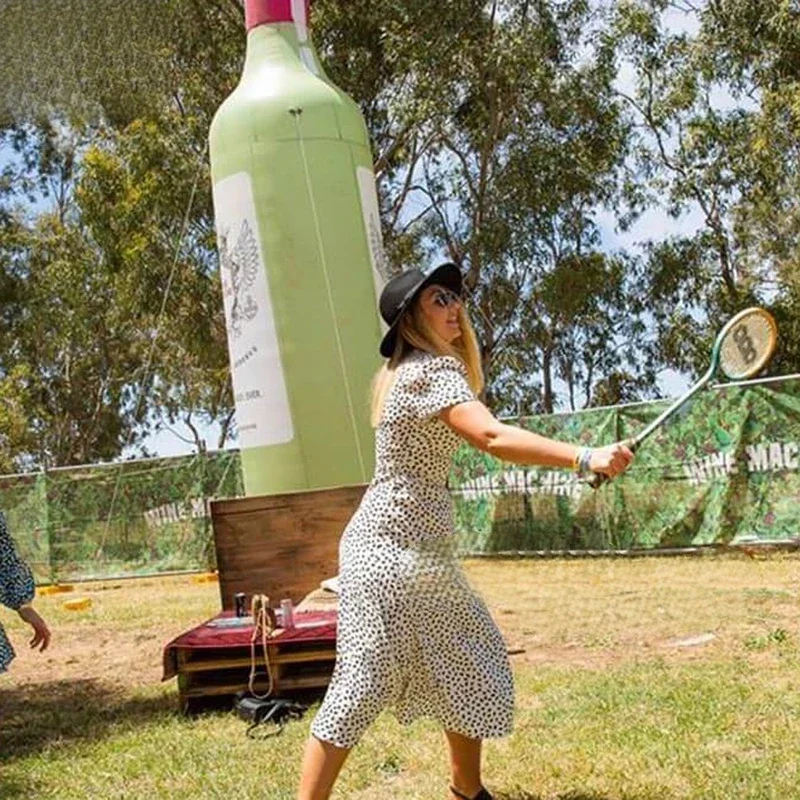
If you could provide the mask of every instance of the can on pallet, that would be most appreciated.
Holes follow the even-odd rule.
[[[289,629],[294,628],[294,609],[292,600],[288,598],[282,600],[280,605],[282,626],[285,629]]]

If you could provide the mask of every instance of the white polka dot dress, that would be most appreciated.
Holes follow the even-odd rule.
[[[398,366],[395,382],[387,396],[376,438],[376,473],[360,505],[345,531],[340,544],[340,593],[336,667],[324,701],[311,729],[317,738],[340,747],[352,748],[382,710],[390,706],[403,724],[423,716],[437,720],[445,729],[473,738],[503,737],[511,732],[514,700],[513,682],[505,644],[482,599],[469,587],[455,552],[452,502],[446,485],[451,459],[462,440],[435,415],[445,407],[476,399],[468,384],[466,367],[456,358],[414,351]]]

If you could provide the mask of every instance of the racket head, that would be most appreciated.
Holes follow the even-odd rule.
[[[751,307],[738,313],[724,326],[717,339],[713,361],[718,360],[719,367],[729,380],[745,380],[758,374],[767,364],[775,351],[778,335],[776,322],[769,312],[759,307]]]

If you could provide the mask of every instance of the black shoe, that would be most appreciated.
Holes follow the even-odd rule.
[[[489,793],[485,788],[482,788],[479,793],[472,798],[470,798],[451,786],[450,789],[452,793],[462,800],[493,800],[492,796]]]

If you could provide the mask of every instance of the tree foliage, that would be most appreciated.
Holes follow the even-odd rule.
[[[800,217],[797,131],[800,114],[800,21],[790,0],[709,0],[696,6],[657,0],[454,0],[432,6],[429,0],[315,0],[311,27],[327,73],[360,104],[371,136],[387,249],[394,269],[445,258],[459,261],[467,277],[471,310],[481,338],[490,404],[499,412],[520,413],[630,401],[658,394],[658,374],[667,367],[692,376],[704,368],[711,340],[726,317],[752,302],[768,306],[778,316],[783,344],[774,371],[796,371],[800,360]],[[244,53],[243,14],[239,0],[43,0],[37,3],[9,0],[0,7],[0,229],[0,470],[114,459],[161,424],[186,423],[200,449],[208,422],[221,426],[220,445],[235,434],[205,142],[212,114],[238,81]],[[610,243],[607,219],[622,233],[655,210],[685,221],[679,236],[651,236],[625,250]]]
[[[694,374],[705,368],[711,341],[727,316],[751,304],[768,306],[780,321],[783,346],[771,369],[778,372],[796,371],[800,362],[797,344],[798,210],[799,178],[797,152],[798,95],[797,46],[800,35],[800,11],[785,0],[713,0],[696,8],[687,4],[683,11],[696,28],[694,32],[672,30],[663,22],[668,3],[625,0],[616,5],[614,33],[636,76],[633,92],[622,91],[638,127],[635,146],[641,182],[650,188],[650,203],[662,206],[676,219],[692,213],[699,221],[696,230],[666,239],[648,241],[645,248],[649,278],[647,291],[656,322],[657,335],[665,365]]]

